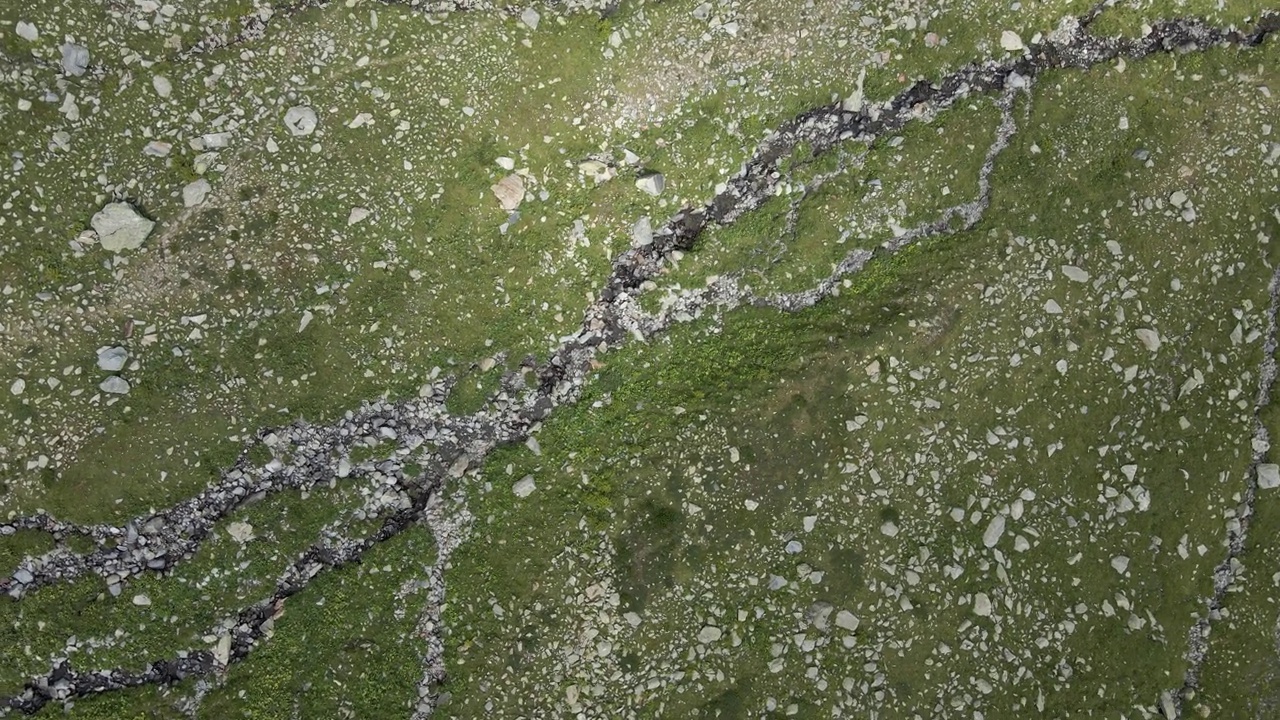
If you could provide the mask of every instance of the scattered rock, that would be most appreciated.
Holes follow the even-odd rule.
[[[662,193],[665,188],[665,177],[660,173],[649,173],[638,178],[635,183],[637,188],[652,196],[656,196]]]
[[[154,227],[155,223],[145,218],[127,203],[116,202],[108,204],[92,217],[91,224],[98,236],[101,247],[105,250],[113,252],[136,249],[141,246]]]
[[[255,538],[253,526],[247,522],[237,521],[229,523],[227,530],[230,537],[237,542],[243,544]]]
[[[1044,304],[1044,309],[1047,314],[1054,315],[1058,315],[1062,314],[1062,308],[1055,300],[1050,299]]]
[[[1065,265],[1060,268],[1064,275],[1069,279],[1073,281],[1082,283],[1087,282],[1090,278],[1090,274],[1086,271],[1078,267],[1070,265]]]
[[[366,219],[370,215],[370,211],[368,209],[361,207],[353,207],[350,211],[347,224],[349,226],[356,224]]]
[[[172,143],[158,140],[152,140],[143,148],[143,154],[154,157],[165,157],[169,155],[172,149]]]
[[[132,603],[137,606],[150,606],[152,603],[151,599],[145,594],[137,594],[132,599]]]
[[[1004,515],[1000,514],[996,514],[989,523],[983,535],[983,543],[986,548],[994,548],[1003,534],[1006,522]]]
[[[653,240],[653,231],[650,218],[647,216],[641,216],[632,227],[632,236],[633,246],[638,247],[646,246],[652,244]]]
[[[1001,33],[1000,42],[1001,48],[1009,52],[1019,52],[1025,49],[1025,45],[1017,32],[1006,30]]]
[[[67,42],[60,47],[62,68],[65,73],[72,76],[82,76],[87,70],[90,59],[90,54],[87,47]]]
[[[35,579],[31,572],[24,568],[20,568],[13,574],[13,579],[22,584],[29,584]]]
[[[1141,328],[1134,331],[1140,341],[1146,349],[1152,352],[1158,351],[1162,345],[1162,341],[1159,334],[1156,330],[1147,328]]]
[[[184,186],[182,193],[184,206],[189,208],[197,206],[203,203],[211,190],[211,185],[206,179],[200,178]]]
[[[1175,207],[1181,207],[1187,203],[1188,197],[1185,192],[1179,190],[1172,193],[1169,198],[1169,203]]]
[[[719,627],[708,625],[703,627],[698,633],[697,638],[698,642],[704,644],[708,644],[719,640],[722,636],[722,631]]]
[[[317,115],[312,108],[305,106],[294,106],[287,110],[284,117],[284,124],[294,136],[306,136],[313,133],[317,125]]]
[[[119,371],[123,368],[128,357],[128,351],[123,347],[117,346],[115,347],[103,347],[98,350],[97,359],[97,364],[100,369],[109,372],[114,373]]]
[[[18,378],[11,383],[10,392],[15,396],[19,396],[24,393],[26,384],[24,379]]]
[[[1264,463],[1257,466],[1257,484],[1260,489],[1273,489],[1280,486],[1280,465],[1269,463]]]
[[[526,475],[515,483],[512,488],[513,492],[517,497],[522,498],[527,497],[535,491],[536,487],[533,475]]]
[[[499,201],[501,208],[507,211],[513,211],[517,209],[523,200],[525,190],[523,181],[519,175],[512,174],[505,177],[497,183],[491,186],[492,191]]]
[[[528,7],[521,13],[520,20],[532,30],[536,30],[540,20],[540,15],[533,7]]]
[[[502,156],[495,159],[496,164],[504,170],[510,172],[515,169],[515,160],[509,157]]]
[[[1111,559],[1110,564],[1117,573],[1124,574],[1127,570],[1129,562],[1129,557],[1122,555],[1118,555]]]
[[[112,375],[103,380],[99,385],[100,390],[107,393],[120,395],[127,394],[131,387],[127,380],[115,375]]]
[[[24,21],[18,21],[15,26],[15,32],[21,38],[29,42],[35,42],[39,36],[38,28],[32,23]]]
[[[856,631],[859,626],[860,622],[858,618],[850,612],[846,610],[841,610],[836,613],[835,621],[835,625],[850,632]]]
[[[164,98],[170,97],[172,90],[172,84],[165,76],[157,75],[152,78],[153,88],[159,97]]]
[[[987,594],[979,592],[974,595],[973,612],[980,617],[989,617],[992,612],[992,604],[990,599]]]

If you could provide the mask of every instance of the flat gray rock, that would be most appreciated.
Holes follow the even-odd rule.
[[[661,194],[665,188],[665,177],[660,173],[652,173],[642,176],[636,180],[636,187],[648,194],[654,196]]]
[[[533,493],[536,488],[535,482],[532,475],[527,475],[512,485],[513,492],[517,497],[522,498],[526,497]]]
[[[39,36],[38,28],[32,23],[24,21],[18,21],[15,26],[15,32],[21,38],[29,42],[33,42],[37,40]]]
[[[522,13],[520,17],[521,21],[532,30],[536,30],[540,20],[540,15],[533,7],[527,7]]]
[[[211,189],[210,183],[205,178],[200,178],[186,185],[182,190],[184,207],[194,207],[203,203]]]
[[[77,44],[67,43],[60,46],[61,56],[61,66],[66,74],[74,76],[82,76],[86,71],[90,61],[90,54],[88,48]]]
[[[633,245],[637,247],[646,246],[652,244],[653,240],[653,231],[650,218],[647,216],[641,216],[632,227],[632,235]]]
[[[113,373],[119,371],[123,368],[128,357],[128,351],[123,347],[117,346],[115,347],[104,347],[99,349],[97,357],[97,361],[98,367],[102,370]]]
[[[131,388],[127,380],[115,375],[108,377],[100,383],[99,388],[105,393],[122,395],[128,393]]]
[[[126,203],[109,203],[91,219],[91,225],[99,237],[99,241],[103,249],[114,252],[136,249],[141,246],[154,227],[155,223],[142,216],[131,206]]]
[[[313,133],[317,125],[318,120],[315,112],[312,108],[305,106],[296,106],[288,109],[284,117],[284,124],[294,136],[306,136]]]

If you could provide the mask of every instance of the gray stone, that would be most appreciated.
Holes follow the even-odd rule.
[[[532,475],[526,475],[515,483],[512,488],[515,495],[520,498],[526,497],[533,493],[536,488],[535,482]]]
[[[973,610],[975,614],[981,617],[990,617],[992,610],[992,604],[989,597],[984,593],[980,592],[975,594],[974,599]]]
[[[107,393],[123,395],[128,393],[130,389],[130,384],[124,379],[116,375],[112,375],[103,380],[99,385],[100,390]]]
[[[132,207],[126,203],[117,202],[108,204],[92,217],[91,224],[98,236],[100,244],[104,250],[115,252],[136,249],[141,246],[156,224],[142,216]]]
[[[182,191],[184,207],[194,207],[203,203],[211,190],[211,185],[205,178],[200,178],[184,186]]]
[[[1004,533],[1006,521],[1002,514],[996,514],[992,519],[984,532],[983,539],[983,543],[985,547],[990,548],[994,547]]]
[[[708,644],[719,640],[722,636],[722,630],[715,626],[707,625],[700,630],[697,636],[698,643]]]
[[[29,42],[33,42],[37,40],[39,36],[38,28],[32,23],[24,21],[18,21],[15,26],[15,32],[21,38]]]
[[[18,582],[24,584],[28,584],[32,582],[34,578],[32,574],[24,568],[19,568],[12,577]]]
[[[1257,466],[1257,484],[1260,489],[1273,489],[1280,486],[1280,465],[1269,463],[1264,463]]]
[[[171,95],[172,89],[172,84],[165,76],[157,75],[152,77],[152,84],[155,91],[160,98],[167,98]]]
[[[1160,349],[1162,342],[1159,334],[1156,330],[1147,328],[1141,328],[1134,331],[1140,341],[1146,349],[1152,352],[1156,352]]]
[[[518,208],[523,199],[525,191],[523,180],[517,175],[513,174],[505,177],[497,183],[491,186],[492,191],[499,201],[501,208],[507,211],[512,211]]]
[[[284,117],[284,124],[294,136],[306,136],[313,133],[317,125],[317,115],[312,108],[305,106],[294,106],[287,110]]]
[[[640,177],[636,181],[636,187],[648,194],[654,196],[661,194],[665,188],[665,177],[660,173],[651,173]]]
[[[646,246],[652,244],[653,240],[653,231],[650,218],[647,216],[641,216],[632,227],[632,235],[633,245],[637,247]]]
[[[521,14],[520,18],[522,22],[532,30],[536,30],[540,20],[540,15],[533,7],[527,7]]]
[[[65,73],[72,76],[81,76],[86,72],[90,59],[90,54],[87,48],[78,44],[67,43],[60,46],[62,68]]]
[[[100,369],[105,371],[114,373],[119,371],[123,368],[128,357],[128,351],[123,347],[117,346],[115,347],[103,347],[98,350],[97,359],[97,364]]]
[[[851,632],[856,631],[860,623],[858,618],[850,612],[846,610],[841,610],[836,614],[835,621],[836,626]]]

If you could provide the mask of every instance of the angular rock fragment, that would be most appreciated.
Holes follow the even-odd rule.
[[[1001,48],[1009,52],[1020,52],[1026,48],[1019,34],[1010,30],[1006,30],[1001,33],[1000,42]]]
[[[665,188],[665,177],[660,173],[649,173],[638,178],[635,183],[637,188],[652,196],[656,196],[662,193]]]
[[[66,74],[73,76],[82,76],[87,70],[90,59],[90,54],[88,48],[77,44],[67,43],[60,46],[61,58],[61,67]]]
[[[32,23],[24,21],[18,21],[15,26],[15,32],[21,38],[29,42],[35,42],[39,36],[38,28]]]
[[[1280,486],[1280,465],[1269,463],[1264,463],[1257,466],[1257,484],[1260,489],[1273,489]]]
[[[525,190],[523,181],[519,175],[512,174],[505,177],[490,188],[499,201],[501,208],[508,211],[515,211],[523,201]]]
[[[189,208],[197,206],[203,203],[211,190],[211,185],[206,179],[200,178],[184,186],[182,193],[184,206]]]
[[[100,369],[105,371],[114,373],[119,371],[123,368],[128,357],[128,351],[123,347],[117,346],[115,347],[104,347],[99,349],[97,356],[97,364]]]
[[[99,388],[105,393],[122,395],[128,393],[131,387],[127,380],[115,375],[108,377],[99,384]]]
[[[513,492],[517,497],[522,498],[527,497],[534,492],[536,488],[535,481],[532,475],[527,475],[514,483],[512,488]]]
[[[139,248],[154,228],[155,223],[139,214],[133,207],[126,203],[116,202],[105,205],[91,220],[91,225],[98,235],[100,244],[104,250],[115,252]]]
[[[305,106],[294,106],[287,110],[284,117],[284,123],[287,129],[295,136],[306,136],[313,133],[317,125],[317,115],[312,108]]]

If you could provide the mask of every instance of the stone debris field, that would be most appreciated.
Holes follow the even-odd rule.
[[[0,717],[143,718],[1114,718],[1280,718],[1280,406],[1274,406],[1280,302],[1280,6],[1257,0],[965,0],[62,0],[0,7]]]

